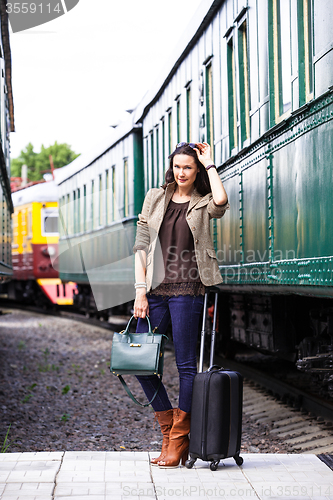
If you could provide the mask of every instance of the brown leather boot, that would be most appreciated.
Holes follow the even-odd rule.
[[[170,432],[169,439],[169,444],[166,457],[158,462],[159,468],[174,468],[178,466],[181,459],[182,466],[185,462],[188,456],[189,442],[188,435],[190,431],[190,420],[191,414],[185,412],[178,408],[175,408],[173,416],[173,425]]]
[[[163,437],[162,448],[160,456],[151,460],[151,465],[158,465],[158,461],[162,460],[166,457],[169,441],[169,437],[170,431],[172,427],[173,421],[173,408],[165,411],[155,412],[155,415],[159,423]]]

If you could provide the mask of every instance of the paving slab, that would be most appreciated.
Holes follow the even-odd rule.
[[[150,460],[159,454],[146,452],[70,452],[9,453],[0,455],[0,500],[7,500],[139,500],[168,500],[176,497],[194,500],[211,499],[241,499],[271,500],[292,498],[299,500],[333,500],[333,471],[313,454],[243,454],[244,464],[239,468],[232,459],[226,459],[221,461],[216,471],[211,471],[207,462],[198,460],[190,471],[182,466],[172,469],[161,469],[150,465]]]

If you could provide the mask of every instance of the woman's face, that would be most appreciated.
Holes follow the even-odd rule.
[[[182,154],[174,155],[173,162],[173,171],[175,180],[178,186],[187,188],[191,187],[194,183],[199,169],[194,158],[191,156]]]

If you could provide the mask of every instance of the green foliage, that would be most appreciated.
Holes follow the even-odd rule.
[[[62,422],[67,422],[69,420],[70,416],[68,413],[64,413],[60,419]]]
[[[22,165],[26,164],[28,168],[28,180],[33,181],[42,180],[45,171],[50,171],[51,168],[49,156],[52,155],[54,168],[60,168],[72,162],[79,155],[72,151],[69,145],[65,143],[59,145],[56,140],[55,144],[46,148],[42,145],[40,153],[36,153],[32,144],[30,143],[26,146],[25,150],[22,150],[19,157],[11,160],[11,177],[21,177],[21,171]]]
[[[38,365],[38,370],[41,372],[47,372],[51,370],[51,366],[48,362],[48,358],[50,354],[50,352],[48,348],[47,348],[43,351],[42,351],[44,358],[44,363]]]
[[[69,392],[70,388],[69,384],[68,386],[67,384],[64,388],[63,386],[62,393],[63,395],[67,394]]]
[[[34,395],[31,393],[27,395],[21,400],[22,405],[23,404],[24,404],[28,402],[31,398]]]
[[[0,453],[6,453],[7,450],[11,443],[9,443],[7,444],[8,437],[11,426],[11,424],[10,424],[7,431],[4,441],[1,448]]]
[[[48,358],[50,354],[50,352],[48,348],[47,348],[43,351],[42,352],[44,356],[45,364],[48,360]]]
[[[20,340],[18,344],[18,349],[21,350],[25,349],[26,347],[26,345],[24,341]]]
[[[21,401],[22,404],[26,403],[33,397],[33,393],[31,392],[25,396]],[[36,385],[38,384],[34,383],[32,384],[26,388],[28,391],[32,391],[38,386]]]

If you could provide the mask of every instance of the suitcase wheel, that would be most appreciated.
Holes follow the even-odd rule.
[[[212,471],[216,471],[218,467],[219,461],[212,461],[210,465],[210,470]]]
[[[238,466],[241,466],[243,463],[243,458],[238,455],[235,455],[234,458],[235,461]]]
[[[185,466],[186,468],[191,469],[196,461],[197,460],[192,458],[187,460],[186,459]]]

